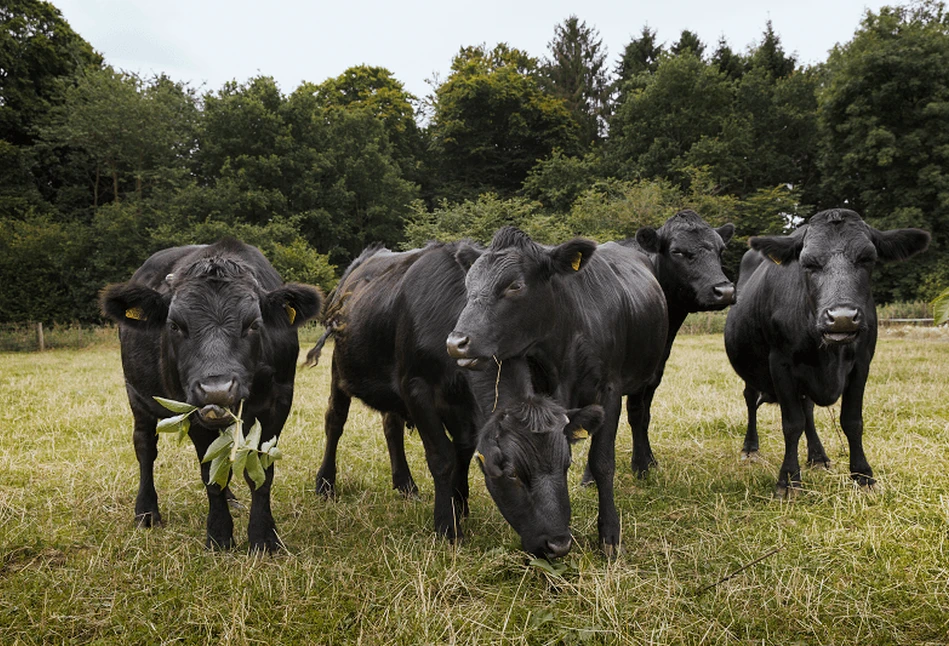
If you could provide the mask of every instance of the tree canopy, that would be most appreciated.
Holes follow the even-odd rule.
[[[716,225],[734,221],[737,234],[725,257],[727,270],[733,278],[747,236],[782,232],[818,210],[835,206],[853,207],[877,228],[920,226],[934,234],[931,249],[916,261],[878,269],[877,300],[932,299],[949,284],[949,25],[943,3],[930,0],[868,12],[822,63],[804,66],[784,48],[777,25],[766,22],[757,43],[737,51],[723,38],[711,46],[687,28],[668,39],[645,24],[611,61],[596,28],[574,14],[554,26],[545,57],[536,58],[513,44],[460,44],[447,79],[432,81],[432,94],[420,101],[385,67],[356,65],[286,90],[264,75],[200,92],[163,74],[146,78],[110,67],[68,24],[53,4],[37,0],[10,0],[0,11],[0,322],[99,321],[95,294],[108,282],[125,280],[149,254],[169,245],[209,241],[230,233],[261,247],[286,278],[332,286],[341,270],[369,243],[405,249],[433,238],[487,238],[502,224],[514,223],[548,243],[579,234],[601,240],[631,236],[641,225],[657,225],[680,208],[693,208]]]

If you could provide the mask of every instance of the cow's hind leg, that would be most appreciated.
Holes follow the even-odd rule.
[[[330,394],[325,415],[325,426],[326,444],[324,448],[324,456],[316,477],[316,492],[327,497],[333,497],[335,493],[336,469],[336,457],[338,445],[347,419],[352,398],[339,387],[340,381],[335,356],[332,365],[332,380],[330,388]]]
[[[757,428],[757,410],[761,403],[758,391],[746,384],[743,393],[746,405],[747,413],[747,429],[741,453],[741,460],[748,460],[755,461],[758,459],[759,447],[759,440]]]
[[[433,388],[421,378],[409,378],[403,388],[407,406],[425,447],[426,459],[434,481],[434,522],[436,531],[452,541],[461,541],[462,533],[460,523],[466,503],[461,492],[456,490],[457,457],[454,445],[446,433],[441,419],[435,409]]]
[[[831,467],[831,462],[825,450],[817,433],[814,421],[814,403],[806,397],[803,404],[803,409],[805,417],[805,425],[804,432],[807,442],[808,453],[807,462],[808,466],[815,467],[822,467],[828,469]]]
[[[383,413],[383,425],[390,461],[392,476],[393,488],[400,492],[403,496],[410,498],[418,498],[418,488],[412,476],[408,465],[404,447],[405,431],[405,420],[398,414],[393,412]]]
[[[597,486],[598,502],[598,525],[600,546],[605,555],[610,558],[618,557],[620,546],[620,525],[614,497],[615,453],[615,439],[622,406],[622,397],[611,388],[601,399],[604,410],[604,418],[601,427],[592,437],[589,458],[589,465]]]
[[[648,430],[651,419],[651,405],[657,384],[648,384],[640,391],[627,396],[627,416],[632,432],[632,455],[631,464],[633,472],[640,478],[646,477],[650,468],[657,464],[649,442]]]
[[[139,486],[135,506],[135,519],[138,526],[143,527],[151,527],[162,524],[162,519],[159,511],[157,494],[154,484],[154,463],[157,457],[157,450],[158,437],[156,431],[157,419],[146,413],[138,412],[133,410],[134,419],[133,444],[137,460],[139,464],[140,475]]]

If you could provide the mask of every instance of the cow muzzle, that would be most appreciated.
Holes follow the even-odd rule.
[[[848,306],[836,306],[827,309],[823,312],[821,333],[824,342],[829,345],[841,345],[853,342],[858,336],[862,323],[862,317],[860,312],[857,308]]]
[[[197,412],[200,419],[205,425],[215,427],[226,426],[234,421],[234,416],[231,412],[238,402],[238,385],[236,379],[223,377],[211,377],[201,381],[194,387],[195,395],[194,401],[200,402],[201,406]]]
[[[479,358],[469,356],[470,342],[469,337],[456,331],[452,331],[447,338],[446,345],[447,351],[450,357],[456,360],[459,367],[471,369],[476,367],[479,363]]]

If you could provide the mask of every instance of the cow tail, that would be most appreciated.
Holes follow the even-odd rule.
[[[316,367],[318,364],[321,352],[326,341],[336,330],[335,326],[331,324],[326,327],[324,332],[312,349],[309,350],[306,356],[305,367]]]

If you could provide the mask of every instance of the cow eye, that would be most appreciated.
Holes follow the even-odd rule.
[[[256,319],[248,324],[245,329],[246,329],[246,333],[255,333],[259,331],[261,327],[261,323],[260,319]]]
[[[694,256],[694,254],[686,250],[680,249],[676,249],[671,251],[672,255],[687,260],[691,260]]]
[[[170,319],[169,324],[169,330],[174,333],[179,334],[183,333],[183,327],[176,322]]]
[[[515,280],[505,289],[504,294],[506,296],[515,296],[519,294],[523,289],[524,285],[523,281],[519,280]]]

